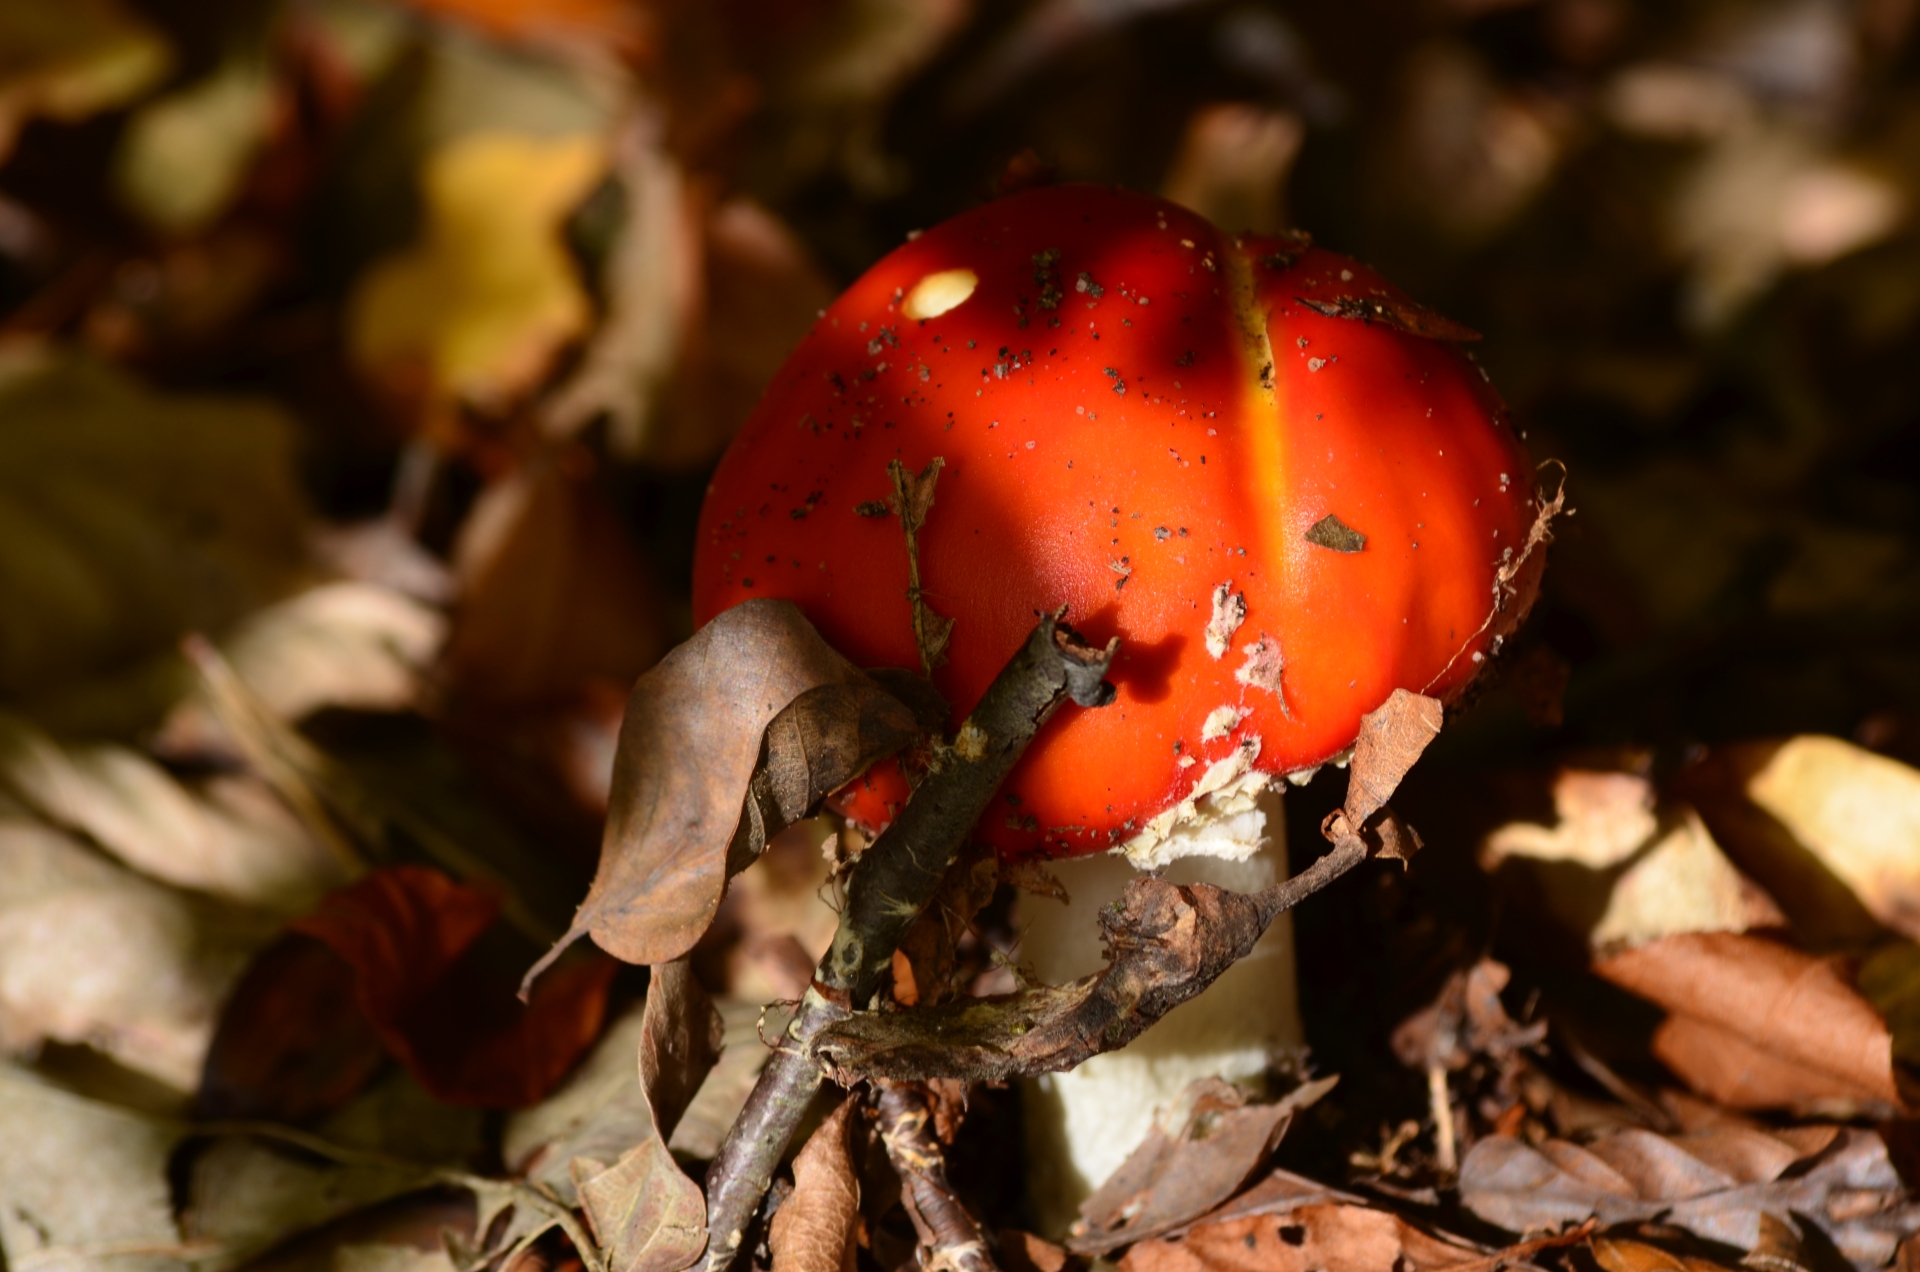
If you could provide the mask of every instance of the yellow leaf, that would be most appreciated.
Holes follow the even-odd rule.
[[[133,99],[165,75],[172,60],[169,48],[158,34],[114,0],[0,0],[0,159],[4,159],[25,122],[36,114],[71,122]]]
[[[349,336],[352,356],[364,369],[386,380],[423,374],[430,394],[490,406],[526,390],[544,373],[556,352],[585,331],[591,309],[560,235],[564,219],[603,175],[608,157],[598,137],[541,138],[504,132],[468,134],[430,156],[424,173],[425,235],[412,249],[377,264],[362,279],[350,303]]]

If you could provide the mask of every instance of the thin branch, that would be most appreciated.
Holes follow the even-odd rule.
[[[878,1089],[875,1100],[883,1144],[903,1186],[903,1200],[924,1251],[920,1265],[926,1272],[999,1272],[983,1227],[958,1198],[948,1180],[944,1150],[931,1126],[933,1106],[926,1088],[919,1084],[887,1084]]]
[[[834,940],[786,1033],[709,1168],[707,1183],[709,1243],[704,1262],[705,1272],[726,1272],[738,1256],[772,1175],[825,1072],[811,1052],[812,1043],[822,1030],[874,1002],[902,936],[929,902],[993,795],[1042,724],[1068,699],[1086,707],[1106,705],[1115,693],[1103,678],[1119,642],[1095,650],[1061,621],[1065,609],[1041,619],[948,744],[936,747],[928,773],[895,820],[857,860],[849,878],[847,899]]]

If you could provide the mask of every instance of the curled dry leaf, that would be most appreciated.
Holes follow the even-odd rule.
[[[850,1125],[858,1101],[846,1098],[820,1125],[794,1160],[794,1188],[773,1217],[768,1238],[774,1272],[852,1272],[859,1226],[859,1183],[850,1147]]]
[[[724,612],[640,678],[630,697],[615,763],[613,793],[597,875],[567,934],[527,975],[527,985],[569,944],[588,933],[603,949],[631,963],[665,963],[687,952],[711,924],[731,870],[749,863],[786,822],[802,817],[819,798],[915,735],[910,709],[879,699],[871,681],[825,644],[795,605],[772,600],[747,602]],[[729,853],[744,820],[752,833],[737,855]],[[800,745],[800,754],[770,752],[782,739]],[[840,688],[797,704],[804,694],[823,686]],[[769,774],[755,791],[758,772]],[[797,715],[778,719],[792,706]]]
[[[1285,1132],[1294,1113],[1315,1103],[1338,1083],[1337,1076],[1306,1083],[1275,1104],[1250,1104],[1242,1091],[1218,1078],[1202,1079],[1184,1091],[1166,1120],[1181,1122],[1172,1134],[1164,1124],[1156,1124],[1140,1147],[1081,1206],[1082,1221],[1067,1244],[1077,1254],[1100,1255],[1165,1232],[1199,1218],[1233,1196],[1264,1163]]]
[[[657,1135],[668,1140],[721,1054],[724,1034],[723,1020],[696,979],[686,958],[653,967],[646,1003],[639,1049],[639,1079]]]
[[[1535,1147],[1513,1137],[1491,1136],[1476,1142],[1461,1165],[1461,1204],[1486,1221],[1513,1232],[1537,1231],[1593,1218],[1606,1225],[1656,1218],[1706,1239],[1746,1250],[1760,1242],[1764,1215],[1799,1215],[1819,1225],[1844,1256],[1863,1266],[1883,1266],[1902,1239],[1920,1229],[1920,1207],[1911,1202],[1878,1134],[1848,1127],[1808,1126],[1773,1132],[1729,1126],[1669,1138],[1638,1128],[1617,1130],[1583,1146],[1555,1139]]]
[[[1702,933],[1667,937],[1599,961],[1594,969],[1601,977],[1665,1008],[1670,1014],[1654,1034],[1653,1053],[1695,1090],[1733,1108],[1882,1107],[1902,1105],[1892,1066],[1892,1038],[1886,1023],[1837,965],[1774,942],[1732,933]]]
[[[1920,839],[1920,771],[1837,738],[1809,735],[1782,741],[1752,742],[1716,748],[1680,777],[1680,788],[1697,802],[1712,829],[1740,866],[1769,889],[1791,916],[1797,936],[1818,949],[1873,941],[1880,925],[1920,940],[1920,856],[1913,847]]]
[[[1438,1068],[1457,1071],[1466,1067],[1476,1055],[1503,1061],[1542,1042],[1548,1033],[1545,1020],[1523,1026],[1512,1020],[1499,996],[1512,978],[1507,966],[1485,957],[1465,971],[1453,973],[1434,1002],[1403,1021],[1392,1034],[1392,1049],[1404,1065],[1422,1071]]]

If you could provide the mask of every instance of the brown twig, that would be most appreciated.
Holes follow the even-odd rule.
[[[836,1021],[817,1038],[813,1048],[844,1084],[862,1079],[999,1081],[1071,1069],[1092,1056],[1123,1047],[1173,1009],[1197,995],[1250,950],[1275,918],[1365,860],[1373,850],[1360,836],[1348,835],[1302,873],[1251,895],[1202,884],[1182,886],[1146,875],[1130,881],[1119,903],[1099,916],[1111,960],[1102,971],[1058,987],[1040,986],[996,998],[971,999],[885,1015],[866,1013]]]
[[[726,1272],[738,1255],[780,1158],[826,1073],[810,1050],[819,1032],[874,1002],[902,936],[930,900],[993,794],[1037,731],[1065,700],[1096,707],[1111,701],[1115,691],[1103,679],[1118,640],[1101,650],[1090,647],[1060,621],[1065,609],[1041,619],[949,743],[935,747],[928,773],[895,820],[855,862],[836,936],[783,1039],[716,1155],[707,1176],[709,1242],[703,1265],[707,1272]]]
[[[924,1272],[999,1272],[984,1230],[955,1194],[948,1179],[944,1151],[932,1127],[933,1101],[922,1084],[885,1084],[878,1089],[875,1100],[883,1144],[903,1186],[902,1201],[918,1235],[922,1249],[920,1265]]]

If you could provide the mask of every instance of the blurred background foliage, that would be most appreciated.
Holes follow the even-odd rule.
[[[482,1032],[513,1016],[505,988],[567,917],[592,870],[626,687],[687,631],[692,526],[709,471],[787,352],[835,292],[914,230],[1046,174],[1161,191],[1234,229],[1300,226],[1485,334],[1480,356],[1540,459],[1565,465],[1569,500],[1542,601],[1500,684],[1448,730],[1405,794],[1435,848],[1407,887],[1445,893],[1495,806],[1474,780],[1548,758],[1673,776],[1707,744],[1819,731],[1920,763],[1920,0],[109,0],[0,0],[0,1048],[34,1061],[0,1068],[0,1136],[0,1194],[32,1197],[46,1232],[0,1227],[0,1242],[217,1240],[233,1256],[399,1188],[384,1178],[334,1196],[224,1146],[187,1171],[147,1113],[277,1114],[362,1146],[467,1162],[483,1137],[470,1105],[527,1102],[427,1063],[356,1095],[387,1053],[414,1055],[406,1001],[353,1016],[350,994],[276,933],[291,918],[343,949],[360,905],[425,916],[401,965],[458,964],[498,900],[517,946],[477,944],[499,1000],[463,1027]],[[1377,1041],[1344,1043],[1323,1022],[1392,1014],[1435,947],[1466,947],[1386,886],[1300,914],[1315,1054],[1359,1082]],[[825,942],[812,846],[740,881],[723,927]],[[739,1040],[783,983],[746,941],[725,968]],[[576,969],[570,1049],[537,1065],[548,1083],[599,1029],[608,967]],[[1289,803],[1298,845],[1337,795],[1320,781]],[[339,1053],[326,1082],[281,1063],[304,1046]],[[96,1214],[60,1182],[83,1170],[112,1205]],[[36,1095],[43,1081],[104,1102],[71,1106]],[[445,1035],[444,1055],[489,1055],[483,1039]],[[631,1089],[630,1058],[595,1081]]]
[[[1480,352],[1540,457],[1566,463],[1574,507],[1520,672],[1450,745],[1478,752],[1628,741],[1661,746],[1818,728],[1920,755],[1920,377],[1920,116],[1912,0],[1430,0],[1313,5],[1227,0],[300,0],[3,1],[0,6],[0,574],[0,692],[56,732],[134,740],[149,735],[180,690],[171,646],[185,630],[220,631],[327,578],[353,578],[448,616],[447,631],[413,648],[427,712],[482,746],[552,754],[540,730],[596,739],[623,684],[684,632],[691,521],[709,468],[820,304],[903,237],[1036,172],[1159,190],[1233,227],[1302,226],[1487,334]]]

